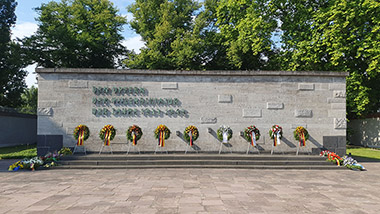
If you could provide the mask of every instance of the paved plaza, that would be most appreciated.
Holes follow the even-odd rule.
[[[238,214],[253,213],[380,213],[380,163],[364,163],[368,171],[361,172],[346,170],[255,170],[233,169],[153,169],[141,170],[137,169],[125,170],[62,170],[58,169],[37,171],[5,172],[0,172],[0,213],[93,213],[141,213],[145,214],[158,213],[234,213]]]

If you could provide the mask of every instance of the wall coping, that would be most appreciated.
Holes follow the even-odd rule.
[[[11,117],[27,118],[37,119],[37,115],[29,114],[20,113],[12,112],[4,112],[0,111],[0,116]]]
[[[182,70],[155,70],[133,69],[114,69],[92,68],[36,68],[36,73],[43,73],[66,74],[117,74],[140,75],[164,75],[187,76],[306,76],[329,77],[346,77],[350,74],[347,72],[340,72],[318,71],[269,71],[255,70],[257,71],[249,70],[205,70],[207,71],[197,70],[184,71]]]

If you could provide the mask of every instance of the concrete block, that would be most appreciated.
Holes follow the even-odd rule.
[[[346,103],[346,99],[342,98],[327,98],[327,103],[330,103],[328,104],[333,103]]]
[[[325,149],[322,148],[312,148],[312,155],[318,155]]]
[[[80,80],[69,80],[68,84],[69,88],[88,88],[88,81]]]
[[[215,124],[217,123],[217,119],[216,117],[212,118],[208,117],[201,117],[200,120],[201,124]]]
[[[53,109],[51,108],[38,108],[37,113],[38,116],[52,116],[53,114]]]
[[[246,118],[260,118],[262,117],[262,113],[261,109],[253,109],[249,108],[247,109],[243,109],[243,117]]]
[[[44,155],[46,155],[47,152],[51,152],[58,151],[63,147],[63,135],[38,135],[37,138],[37,152],[39,156]]]
[[[297,109],[299,110],[295,110],[295,112],[294,116],[297,117],[312,117],[312,110],[310,109]]]
[[[164,83],[161,83],[161,89],[178,89],[178,83],[176,82],[168,82]]]
[[[333,97],[336,98],[346,98],[346,91],[344,90],[334,90],[333,93]]]
[[[267,102],[267,109],[283,109],[284,107],[284,103]]]
[[[342,118],[346,117],[346,110],[344,109],[340,109],[342,110],[328,110],[328,117],[331,118]]]
[[[335,154],[336,152],[339,156],[344,157],[342,156],[346,155],[346,148],[337,148],[336,150],[335,148]]]
[[[329,150],[332,151],[332,149],[336,149],[338,146],[338,141],[337,136],[323,136],[323,147],[324,147]]]
[[[330,83],[329,86],[329,90],[344,90],[346,89],[346,85],[344,84],[334,83]]]
[[[232,103],[232,95],[218,95],[218,102],[221,103]]]
[[[291,129],[295,129],[299,126],[301,126],[307,129],[307,124],[291,124]]]
[[[298,90],[305,91],[312,91],[316,88],[315,87],[313,83],[299,83],[298,86]]]
[[[347,122],[346,118],[334,118],[334,128],[337,129],[346,129],[347,127]]]
[[[46,108],[57,107],[58,103],[57,101],[41,101],[38,103],[38,107],[42,108]]]

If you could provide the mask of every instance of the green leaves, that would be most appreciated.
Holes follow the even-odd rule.
[[[38,22],[39,26],[37,33],[23,41],[24,47],[35,62],[44,67],[61,67],[110,68],[117,67],[114,60],[121,55],[126,55],[126,49],[120,44],[123,38],[120,33],[122,26],[126,23],[126,19],[118,14],[118,11],[109,0],[63,0],[59,2],[52,1],[36,9],[39,14]]]

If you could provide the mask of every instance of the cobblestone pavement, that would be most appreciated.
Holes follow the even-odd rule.
[[[157,169],[141,170],[137,169],[125,170],[51,170],[16,172],[0,172],[0,213],[99,213],[141,213],[145,214],[158,213],[234,213],[238,214],[253,213],[380,213],[380,163],[364,163],[368,170],[363,172],[344,170],[331,171],[325,170],[304,171],[288,170],[203,169]]]

